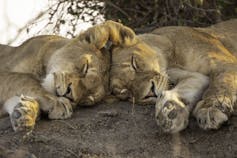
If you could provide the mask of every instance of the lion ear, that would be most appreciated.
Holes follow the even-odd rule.
[[[136,35],[133,30],[128,27],[116,22],[112,21],[107,21],[103,23],[90,28],[78,36],[79,41],[85,43],[94,45],[97,49],[101,49],[105,47],[112,46],[110,45],[117,46],[130,46],[136,44],[137,40]]]

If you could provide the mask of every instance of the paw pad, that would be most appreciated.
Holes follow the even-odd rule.
[[[225,107],[212,105],[208,104],[207,106],[207,103],[203,101],[200,101],[197,106],[195,110],[194,109],[194,114],[197,120],[198,125],[202,128],[206,130],[209,129],[218,129],[222,124],[228,120],[228,116],[225,109],[226,109]]]
[[[178,132],[186,127],[188,124],[189,113],[187,109],[182,105],[178,105],[181,104],[172,100],[170,101],[166,101],[163,106],[164,107],[158,108],[156,108],[161,110],[155,115],[157,115],[156,120],[157,120],[157,124],[161,127],[163,131],[171,133],[175,133]]]
[[[16,105],[13,110],[13,111],[10,115],[11,122],[14,130],[17,131],[19,131],[30,130],[34,128],[35,122],[37,118],[39,111],[39,106],[36,100],[33,99],[28,97],[22,96],[21,96],[18,103],[16,103]]]

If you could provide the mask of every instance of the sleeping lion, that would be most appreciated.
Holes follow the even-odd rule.
[[[95,34],[107,34],[110,38],[114,45],[118,44],[122,44],[127,40],[122,38],[134,33],[130,29],[124,28],[120,30],[118,29],[113,33],[108,34],[112,25],[109,21],[102,24],[104,29],[97,29],[97,26],[87,30],[74,39],[67,39],[59,36],[51,35],[46,35],[34,37],[26,41],[18,47],[13,47],[4,45],[0,45],[0,101],[1,105],[0,110],[0,117],[8,113],[10,116],[12,126],[15,131],[28,130],[32,129],[38,116],[41,111],[48,114],[49,119],[65,119],[71,117],[74,108],[77,104],[82,105],[92,105],[100,101],[106,94],[108,87],[110,55],[106,49],[106,40],[100,40],[103,38]]]
[[[217,129],[236,111],[237,87],[237,19],[217,24],[206,28],[196,28],[175,26],[159,28],[149,33],[139,35],[129,36],[125,45],[120,45],[112,48],[112,60],[110,71],[110,87],[114,95],[123,100],[129,100],[134,101],[139,104],[156,104],[156,120],[158,125],[166,132],[174,133],[182,130],[187,127],[191,112],[202,129]],[[121,24],[110,22],[116,25],[115,29],[120,30],[125,28],[130,29]],[[106,35],[101,34],[101,39],[110,40]],[[104,29],[102,25],[101,29]]]

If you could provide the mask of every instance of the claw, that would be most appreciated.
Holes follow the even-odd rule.
[[[22,93],[20,97],[20,102],[23,103],[21,102],[28,101],[35,102],[35,99],[31,97],[27,96],[24,96]]]
[[[123,94],[127,92],[129,90],[125,89],[122,89],[120,92],[120,94]]]
[[[95,101],[95,100],[93,96],[89,96],[88,98],[93,104]]]

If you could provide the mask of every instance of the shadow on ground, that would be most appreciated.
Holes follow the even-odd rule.
[[[4,118],[0,119],[0,158],[3,157],[3,152],[10,157],[19,158],[23,157],[52,158],[95,158],[100,157],[104,158],[109,157],[122,158],[126,157],[137,158],[169,158],[214,157],[233,157],[237,156],[237,117],[233,117],[228,125],[223,126],[219,131],[204,131],[198,128],[195,120],[191,120],[189,127],[185,130],[178,134],[172,135],[162,133],[155,123],[154,116],[154,106],[137,106],[133,107],[129,102],[120,102],[113,104],[103,104],[88,108],[78,108],[71,119],[65,120],[60,120],[52,121],[44,119],[39,121],[31,135],[24,137],[19,133],[14,133],[11,127],[9,118]]]

